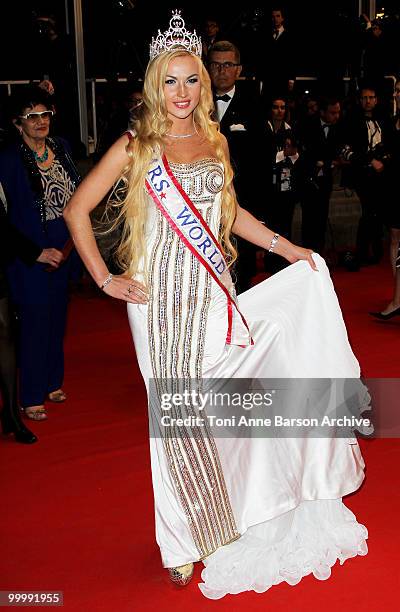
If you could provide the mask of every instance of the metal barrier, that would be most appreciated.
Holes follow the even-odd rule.
[[[11,86],[16,85],[24,85],[29,84],[33,82],[35,82],[39,83],[39,81],[25,80],[13,80],[11,81],[0,81],[0,85],[8,86],[7,87],[7,92],[9,96],[10,96],[12,92],[11,90]]]

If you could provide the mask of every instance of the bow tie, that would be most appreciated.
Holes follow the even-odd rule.
[[[229,94],[225,94],[221,96],[216,96],[215,99],[217,101],[222,100],[220,101],[229,102],[231,100],[231,96],[227,95]]]

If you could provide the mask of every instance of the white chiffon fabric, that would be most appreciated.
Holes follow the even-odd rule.
[[[338,559],[341,565],[346,559],[359,555],[366,555],[368,551],[366,541],[368,534],[365,527],[357,523],[355,515],[339,500],[302,501],[296,508],[273,519],[249,528],[239,540],[219,549],[203,562],[206,567],[202,573],[203,583],[198,585],[204,595],[211,599],[218,599],[229,593],[234,594],[251,590],[260,593],[284,581],[291,585],[296,585],[305,576],[311,573],[319,580],[327,580],[331,574],[331,568]]]
[[[364,462],[356,439],[333,438],[215,438],[229,498],[240,538],[218,549],[205,559],[200,588],[205,597],[216,599],[228,594],[251,590],[261,592],[283,581],[294,584],[311,572],[319,579],[327,579],[335,562],[367,553],[367,530],[342,502],[342,497],[358,489],[364,478]],[[216,378],[359,378],[359,365],[350,347],[342,315],[327,267],[323,259],[315,253],[316,272],[304,261],[293,264],[239,296],[240,308],[249,325],[255,345],[244,348],[226,345],[227,320],[226,297],[214,282],[207,317],[207,327],[203,361],[203,377]],[[197,561],[199,556],[168,466],[162,438],[150,437],[150,447],[156,522],[156,535],[164,567],[174,567]],[[152,376],[146,305],[128,304],[128,313],[139,365],[146,385]],[[217,195],[211,228],[216,234],[219,222],[219,197]],[[149,249],[154,235],[150,226],[148,234]],[[367,401],[360,393],[360,412]],[[156,417],[149,411],[150,429]],[[156,218],[154,210],[148,218]]]

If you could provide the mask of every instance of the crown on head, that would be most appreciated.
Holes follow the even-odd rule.
[[[170,28],[162,34],[159,29],[156,38],[152,37],[152,41],[150,45],[150,61],[162,53],[172,50],[181,48],[200,57],[202,53],[202,49],[201,38],[197,36],[195,29],[192,34],[186,29],[184,20],[181,16],[181,11],[175,9],[172,14],[169,24]]]

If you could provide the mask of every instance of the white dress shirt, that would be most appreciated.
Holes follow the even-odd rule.
[[[320,118],[321,126],[324,130],[324,134],[325,138],[327,138],[329,134],[329,130],[331,126],[331,125],[326,122],[325,122],[321,119]]]
[[[279,26],[281,27],[279,28],[273,32],[273,37],[276,41],[284,31],[284,27],[283,26]]]
[[[231,100],[227,101],[219,100],[216,101],[216,108],[218,121],[221,122],[222,119],[226,111],[230,104],[235,92],[235,85],[230,91],[226,92],[223,95],[227,95],[230,96]],[[221,93],[216,95],[222,95]]]

